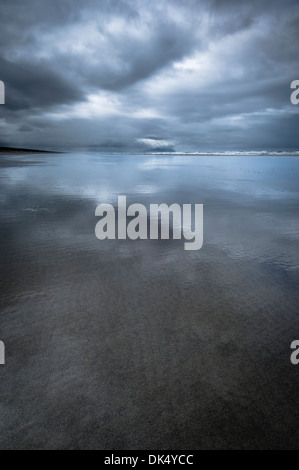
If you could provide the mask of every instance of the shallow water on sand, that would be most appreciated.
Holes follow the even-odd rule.
[[[298,307],[299,227],[299,159],[294,157],[178,156],[101,156],[94,153],[38,154],[0,157],[0,280],[1,284],[0,338],[6,345],[6,365],[0,367],[0,448],[188,449],[217,448],[298,448],[298,369],[290,361],[290,343],[299,337]],[[95,236],[95,207],[102,202],[116,204],[119,193],[127,196],[128,203],[202,203],[204,207],[204,243],[199,251],[184,251],[184,240],[98,240]]]

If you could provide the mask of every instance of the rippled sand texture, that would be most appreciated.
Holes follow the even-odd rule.
[[[290,363],[290,343],[299,337],[298,309],[299,223],[299,159],[286,157],[186,156],[101,156],[87,154],[1,156],[0,191],[1,213],[0,217],[1,289],[0,338],[6,344],[6,365],[0,367],[0,448],[5,449],[73,449],[80,448],[119,449],[141,449],[298,448],[298,367]],[[98,241],[95,236],[95,207],[101,202],[116,203],[118,194],[127,194],[128,203],[204,203],[204,245],[200,251],[183,251],[183,240],[113,240]]]

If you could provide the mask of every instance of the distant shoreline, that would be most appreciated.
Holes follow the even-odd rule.
[[[99,155],[122,156],[120,155],[129,156],[127,155],[136,156],[162,156],[166,157],[173,156],[199,157],[204,156],[234,156],[238,157],[245,156],[254,157],[269,156],[282,157],[286,156],[293,157],[299,157],[299,150],[292,150],[288,151],[284,150],[274,150],[266,151],[268,150],[252,151],[230,151],[216,152],[211,151],[203,152],[204,151],[196,152],[163,152],[161,151],[157,152],[151,151],[153,152],[116,152],[110,153],[96,150],[74,149],[62,151],[46,150],[26,148],[20,148],[0,146],[0,155],[17,155],[34,153],[47,154],[62,154],[74,152],[76,153],[81,151],[89,153],[98,153]]]

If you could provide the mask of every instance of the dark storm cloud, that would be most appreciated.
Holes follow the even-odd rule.
[[[298,111],[290,102],[290,82],[298,78],[299,4],[295,0],[264,2],[254,0],[250,2],[210,0],[164,0],[150,3],[143,0],[86,1],[56,0],[13,0],[0,3],[0,78],[6,84],[6,104],[0,107],[0,144],[42,146],[82,146],[98,147],[106,151],[150,150],[154,151],[189,150],[265,147],[270,148],[297,148]]]
[[[140,38],[137,42],[134,37],[121,38],[111,38],[111,45],[112,49],[117,51],[118,63],[116,67],[110,66],[109,61],[104,68],[101,62],[98,67],[91,69],[91,78],[90,82],[96,86],[112,90],[119,90],[151,76],[160,69],[165,67],[173,61],[179,59],[191,51],[194,40],[187,29],[180,28],[175,25],[164,22],[159,23],[159,27],[153,27],[149,33],[151,37]]]
[[[68,82],[53,69],[41,62],[33,66],[33,63],[21,61],[13,62],[0,58],[1,79],[7,84],[6,89],[6,95],[7,109],[12,110],[16,110],[40,107],[53,106],[57,104],[69,103],[83,98],[83,94],[78,87],[77,89],[72,82]]]

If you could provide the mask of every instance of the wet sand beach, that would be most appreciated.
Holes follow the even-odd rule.
[[[29,154],[0,156],[0,250],[1,254],[0,277],[0,338],[6,346],[6,364],[0,367],[0,449],[7,449],[281,449],[298,449],[298,367],[290,363],[290,343],[299,337],[298,307],[299,227],[298,211],[299,193],[299,159],[291,157],[169,156],[102,156],[92,152],[72,154]],[[129,203],[202,203],[204,207],[204,243],[199,251],[185,252],[182,240],[98,240],[95,236],[95,207],[102,202],[116,204],[118,194],[126,194]]]

